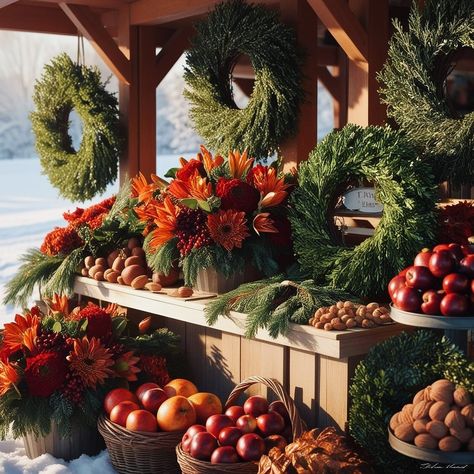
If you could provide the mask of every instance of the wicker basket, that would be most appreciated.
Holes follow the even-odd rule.
[[[230,394],[225,405],[225,409],[234,404],[241,394],[251,386],[257,383],[262,383],[273,391],[285,405],[288,411],[292,425],[293,439],[298,437],[304,432],[304,425],[293,401],[278,380],[257,376],[252,376],[237,385]],[[180,443],[176,448],[177,457],[179,465],[183,474],[225,474],[229,473],[240,474],[252,474],[258,472],[258,463],[250,462],[243,462],[231,464],[214,464],[196,459],[183,451]]]
[[[175,448],[182,438],[184,432],[158,432],[154,433],[136,432],[128,430],[119,425],[112,422],[103,415],[98,419],[98,428],[105,441],[113,467],[119,474],[176,474],[180,472],[176,457]]]

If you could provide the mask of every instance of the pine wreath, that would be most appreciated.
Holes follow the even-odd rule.
[[[432,173],[428,164],[418,160],[415,149],[401,134],[386,127],[361,127],[349,124],[340,131],[329,134],[311,153],[307,162],[301,164],[299,171],[299,187],[292,193],[290,212],[295,251],[303,269],[309,272],[317,284],[324,284],[345,290],[359,297],[379,297],[384,295],[390,278],[404,267],[422,247],[429,245],[434,238],[436,222],[435,211],[436,192]],[[383,216],[373,235],[354,248],[341,247],[330,223],[334,200],[349,179],[365,178],[374,183],[378,199],[384,206]]]
[[[31,115],[33,129],[36,139],[36,146],[44,173],[64,197],[73,200],[85,201],[104,191],[107,185],[116,180],[120,147],[118,106],[116,97],[105,89],[98,69],[75,64],[67,54],[61,54],[52,60],[51,64],[46,65],[42,77],[36,84],[33,98],[36,109]],[[83,135],[79,150],[75,150],[68,132],[69,124],[69,116],[72,110],[76,111],[83,123]]]
[[[445,97],[445,82],[457,54],[464,48],[474,48],[474,2],[470,0],[429,0],[420,12],[414,1],[410,14],[408,31],[404,31],[399,21],[394,21],[395,32],[391,40],[388,55],[388,60],[380,75],[383,85],[381,92],[384,102],[388,104],[388,113],[408,135],[436,165],[437,178],[441,181],[449,177],[458,182],[472,183],[474,175],[474,111],[459,118]]]
[[[266,157],[274,153],[283,139],[295,132],[299,107],[302,97],[300,63],[294,31],[280,22],[274,12],[262,6],[248,4],[241,0],[230,0],[220,4],[201,22],[196,25],[197,34],[186,57],[185,79],[187,84],[185,95],[191,102],[190,115],[197,131],[211,148],[222,153],[235,149],[248,149],[250,155],[259,158]],[[251,60],[255,73],[255,83],[249,103],[244,109],[239,109],[234,102],[231,79],[233,68],[240,55],[247,55]]]

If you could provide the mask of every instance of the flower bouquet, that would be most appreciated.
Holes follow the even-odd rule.
[[[132,181],[132,196],[137,200],[133,211],[145,227],[145,247],[148,263],[155,272],[167,274],[173,266],[182,267],[186,285],[195,285],[199,274],[206,269],[213,269],[227,279],[244,271],[251,264],[259,274],[269,276],[278,272],[280,267],[290,263],[293,255],[289,222],[287,218],[287,198],[295,182],[294,174],[280,175],[276,166],[254,165],[254,159],[236,151],[229,153],[228,159],[213,155],[202,146],[201,153],[191,160],[180,159],[180,167],[171,170],[164,176],[173,178],[169,184],[154,175],[150,183],[141,174]]]
[[[83,453],[95,454],[103,447],[95,427],[101,410],[104,396],[112,388],[137,381],[153,381],[163,384],[169,379],[166,357],[177,353],[177,336],[165,329],[134,337],[129,335],[130,323],[117,305],[110,305],[105,308],[92,304],[70,310],[70,302],[66,297],[55,297],[47,302],[49,309],[45,314],[36,306],[23,315],[17,314],[14,321],[4,325],[0,341],[0,437],[4,439],[11,429],[14,438],[24,437],[27,454],[32,458],[47,451],[57,457],[74,458]]]

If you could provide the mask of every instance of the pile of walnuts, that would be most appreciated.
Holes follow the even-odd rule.
[[[471,395],[465,388],[456,388],[453,383],[444,378],[435,382],[430,386],[419,391],[415,396],[412,403],[405,405],[400,412],[393,415],[390,421],[390,428],[396,437],[403,441],[412,443],[421,448],[450,452],[465,450],[474,452],[474,406]]]
[[[374,302],[366,305],[357,304],[350,301],[340,301],[329,307],[324,307],[320,308],[315,312],[314,317],[309,320],[309,324],[319,329],[329,330],[345,330],[359,327],[364,328],[371,328],[388,323],[392,322],[387,308]]]

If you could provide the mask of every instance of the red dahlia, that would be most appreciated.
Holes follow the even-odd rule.
[[[46,235],[44,241],[41,246],[40,249],[43,254],[50,256],[54,256],[60,254],[68,254],[73,250],[83,245],[84,244],[74,228],[69,227],[65,228],[61,228],[57,227]]]
[[[166,360],[163,356],[140,354],[140,359],[138,365],[142,372],[146,377],[147,379],[155,382],[160,386],[164,386],[170,381],[170,377],[167,368]]]
[[[221,209],[225,210],[232,209],[245,212],[250,213],[257,209],[260,196],[259,192],[254,188],[245,182],[238,179],[228,179],[220,177],[217,183],[216,190],[216,195],[221,198]]]
[[[90,304],[78,312],[77,319],[87,319],[88,321],[86,332],[88,338],[96,337],[97,338],[106,338],[112,333],[112,320],[110,315],[105,310],[94,304]]]
[[[176,172],[176,178],[185,182],[186,182],[193,176],[195,171],[197,170],[201,176],[205,176],[204,164],[200,161],[195,159],[192,159]]]
[[[63,384],[66,376],[67,368],[64,356],[56,352],[41,353],[33,357],[26,358],[26,368],[24,373],[29,392],[32,396],[48,397]]]

